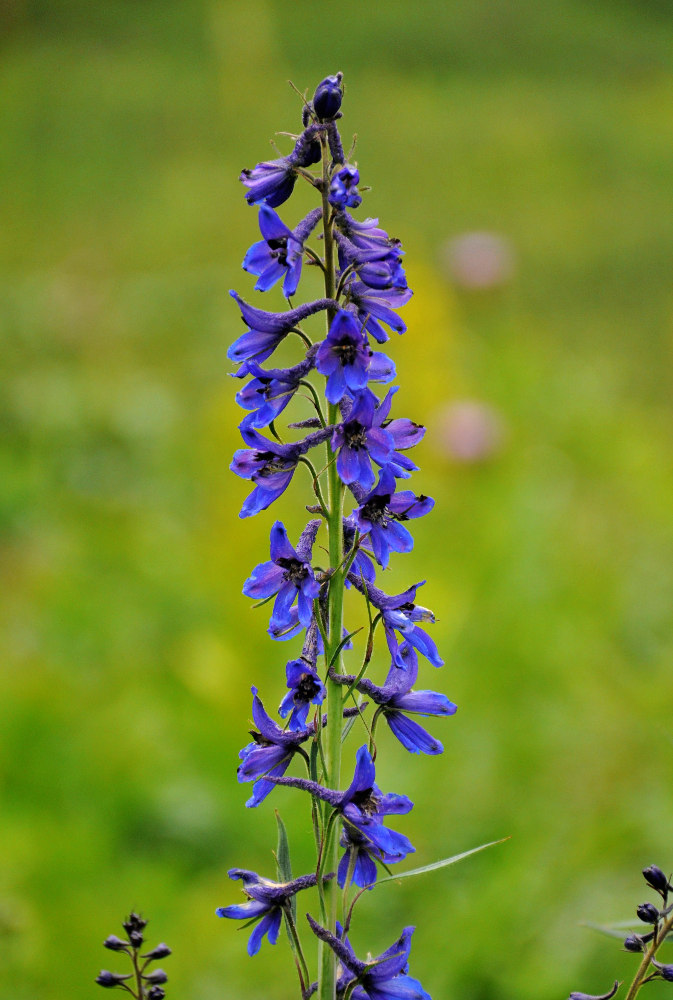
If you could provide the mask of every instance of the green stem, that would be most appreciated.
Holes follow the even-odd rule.
[[[327,665],[334,659],[334,668],[338,673],[340,663],[339,648],[343,622],[343,595],[344,591],[342,514],[344,490],[328,445],[328,515],[327,519],[329,562],[332,573],[329,584],[328,605],[328,633],[325,654]],[[340,789],[342,704],[341,687],[327,676],[326,681],[328,719],[324,742],[325,778],[328,787],[334,790]],[[322,180],[323,226],[325,265],[325,296],[333,300],[335,291],[335,274],[334,241],[332,231],[331,208],[328,199],[331,160],[325,134],[321,138],[323,159]],[[318,1000],[334,1000],[336,993],[336,956],[324,942],[319,942],[319,957]],[[339,894],[335,879],[325,884],[324,894],[328,929],[335,934],[338,915]],[[336,871],[338,866],[338,837],[329,838],[329,830],[325,830],[325,854],[321,860],[321,871]],[[328,404],[328,424],[335,424],[341,422],[337,405]],[[334,317],[334,309],[327,311],[327,330]]]
[[[285,921],[294,945],[293,950],[297,959],[297,967],[299,974],[301,990],[304,992],[310,982],[310,976],[290,906],[289,905],[284,908],[284,913]]]
[[[662,923],[655,932],[654,936],[643,956],[643,958],[629,989],[627,994],[625,1000],[634,1000],[640,988],[644,982],[652,960],[655,956],[659,946],[664,940],[669,931],[673,928],[673,913],[671,913]]]

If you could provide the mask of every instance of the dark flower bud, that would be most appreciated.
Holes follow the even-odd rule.
[[[138,949],[143,946],[144,941],[144,937],[140,931],[130,931],[129,936],[130,942],[134,949]]]
[[[673,965],[669,964],[668,965],[662,964],[658,962],[654,959],[652,959],[652,964],[656,967],[660,974],[663,979],[670,982],[673,982]]]
[[[639,952],[643,951],[644,945],[643,939],[638,935],[634,933],[627,936],[624,941],[624,947],[627,951],[634,952]]]
[[[149,952],[141,956],[142,958],[150,960],[157,960],[169,956],[172,952],[168,945],[162,942]]]
[[[120,984],[125,980],[132,978],[132,974],[119,974],[106,970],[102,970],[96,979],[96,983],[106,988],[112,988]]]
[[[153,986],[147,994],[147,1000],[164,1000],[166,994],[162,987],[158,986]]]
[[[104,947],[114,951],[122,951],[129,947],[129,942],[122,939],[115,935],[109,935],[103,943]]]
[[[141,932],[147,925],[147,920],[145,920],[138,914],[133,911],[122,925],[129,935],[133,932]]]
[[[340,72],[335,75],[325,78],[317,87],[313,100],[313,108],[318,118],[322,120],[333,119],[341,107],[343,93],[341,83],[344,75]]]
[[[668,879],[660,868],[655,865],[651,865],[642,871],[643,876],[648,884],[659,893],[663,896],[668,891],[669,887]]]
[[[658,922],[660,915],[659,910],[651,903],[647,902],[637,906],[637,915],[640,920],[646,923],[655,924]]]
[[[620,985],[621,985],[619,981],[615,981],[613,988],[605,994],[599,995],[592,995],[580,992],[574,992],[570,994],[569,1000],[610,1000],[616,993]]]
[[[142,975],[145,981],[154,985],[164,984],[168,981],[168,977],[164,970],[160,969],[157,969],[146,975]]]

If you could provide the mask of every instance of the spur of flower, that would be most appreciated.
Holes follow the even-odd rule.
[[[281,884],[265,878],[252,871],[233,867],[227,873],[232,880],[241,880],[243,891],[247,898],[246,902],[217,908],[215,913],[220,917],[250,921],[257,920],[247,945],[248,954],[252,956],[259,951],[263,939],[266,935],[270,944],[276,944],[284,912],[288,912],[292,898],[300,891],[317,885],[317,878],[315,874],[305,875]],[[335,876],[331,874],[323,876],[323,881],[328,881]]]

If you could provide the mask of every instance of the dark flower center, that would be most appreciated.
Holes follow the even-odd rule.
[[[310,674],[306,673],[301,676],[301,678],[296,688],[293,698],[294,702],[298,704],[302,702],[309,702],[317,695],[320,690],[320,686],[315,677]]]
[[[280,238],[267,240],[267,243],[271,251],[273,257],[276,257],[281,265],[285,266],[287,263],[287,237],[282,237]]]
[[[255,744],[263,747],[268,746],[273,746],[274,744],[269,740],[265,738],[258,731],[251,730],[249,732]]]
[[[344,437],[346,446],[353,449],[367,449],[366,428],[357,421],[352,421],[344,425]]]
[[[372,523],[386,527],[388,519],[394,516],[387,506],[387,504],[390,499],[390,495],[373,496],[362,508],[361,516]]]
[[[359,810],[366,815],[374,815],[378,812],[379,798],[375,793],[373,787],[368,788],[355,793],[352,800]]]
[[[281,558],[276,563],[284,569],[284,579],[299,588],[304,580],[308,575],[308,571],[304,563],[298,560]]]
[[[339,358],[342,365],[344,366],[353,364],[358,356],[359,351],[357,345],[353,343],[350,339],[346,339],[333,345],[332,350]]]
[[[270,477],[279,472],[287,471],[293,467],[294,463],[290,461],[282,459],[280,456],[273,456],[256,475],[257,478],[265,478]]]

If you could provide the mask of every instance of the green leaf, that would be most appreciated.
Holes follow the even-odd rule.
[[[333,667],[337,661],[340,654],[348,642],[364,628],[360,627],[344,636],[333,654],[329,664],[329,668]]]
[[[279,812],[275,809],[275,813],[278,829],[278,838],[276,855],[278,878],[279,882],[288,882],[292,880],[292,874],[289,847],[286,829]]]
[[[601,925],[590,922],[582,922],[581,926],[584,926],[610,937],[623,940],[625,936],[625,930],[632,930],[636,928],[638,922],[632,921],[627,924],[623,923],[624,930],[617,930],[618,925]]]
[[[397,873],[389,877],[377,880],[376,886],[387,882],[396,881],[440,869],[454,864],[489,847],[502,843],[510,839],[508,836],[499,840],[487,843],[453,856],[449,858],[438,861],[425,866],[401,873]]]

